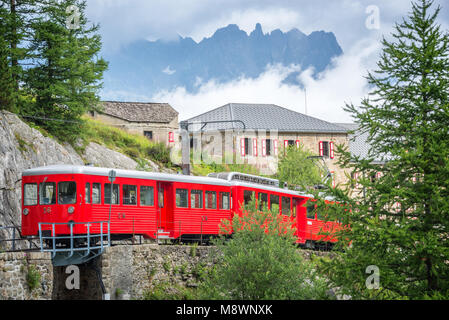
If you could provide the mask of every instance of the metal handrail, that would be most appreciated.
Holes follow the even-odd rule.
[[[73,256],[74,252],[81,251],[87,251],[84,256],[88,256],[92,250],[100,249],[101,254],[104,250],[105,246],[104,241],[104,237],[107,236],[107,243],[106,247],[110,247],[110,225],[109,221],[97,221],[95,222],[84,222],[62,223],[50,223],[40,222],[38,223],[39,233],[41,252],[52,252],[52,258],[55,257],[57,252],[69,252],[68,258]],[[70,227],[70,235],[63,235],[57,236],[55,226],[66,225]],[[87,227],[87,233],[82,235],[73,235],[73,225],[83,225]],[[62,240],[65,239],[70,239],[70,248],[56,248],[56,240]],[[74,239],[86,239],[87,247],[74,247]],[[51,236],[44,236],[42,228],[43,225],[51,226]],[[100,233],[91,233],[91,225],[100,224]],[[95,246],[91,246],[90,239],[100,237],[100,244]],[[44,248],[43,243],[45,239],[52,240],[52,248]],[[104,233],[105,223],[107,226],[107,234]]]
[[[12,228],[12,238],[10,239],[6,239],[0,238],[0,243],[3,242],[12,242],[12,246],[11,250],[16,252],[16,242],[19,241],[28,241],[29,243],[29,249],[31,250],[33,246],[34,245],[37,249],[37,245],[32,241],[37,239],[37,237],[31,237],[23,238],[20,231],[20,226],[16,226],[14,225],[12,226],[0,226],[0,230],[11,230]],[[20,237],[16,238],[16,234],[18,231],[19,236]]]

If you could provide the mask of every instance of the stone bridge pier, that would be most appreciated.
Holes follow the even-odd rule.
[[[214,263],[215,248],[210,246],[202,246],[142,244],[144,245],[121,245],[107,248],[103,254],[90,262],[81,265],[60,267],[51,265],[51,253],[32,252],[28,253],[0,253],[0,300],[9,299],[26,300],[30,299],[59,300],[104,300],[103,289],[111,300],[141,299],[156,286],[161,283],[177,286],[197,287],[198,276],[205,267]],[[97,275],[101,274],[101,281]]]

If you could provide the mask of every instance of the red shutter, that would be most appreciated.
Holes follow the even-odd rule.
[[[284,148],[287,149],[288,147],[288,140],[284,140]]]
[[[323,156],[323,143],[321,140],[319,143],[319,155],[322,156]]]
[[[278,155],[278,141],[279,140],[275,139],[273,141],[273,149],[274,155]]]
[[[258,156],[258,151],[257,138],[253,138],[253,156],[257,156],[256,157]]]
[[[241,151],[241,156],[243,156],[244,158],[245,154],[245,138],[241,138],[241,143],[240,147]]]
[[[296,146],[299,150],[300,146],[300,140],[296,140]]]
[[[169,140],[170,144],[172,142],[174,142],[174,133],[173,132],[169,132]]]
[[[335,172],[335,171],[332,171],[331,173],[332,181],[332,185],[334,189],[336,187]]]
[[[334,142],[331,141],[329,144],[330,152],[330,158],[333,159],[334,159]]]
[[[266,155],[266,139],[263,139],[262,142],[262,156],[265,157]]]

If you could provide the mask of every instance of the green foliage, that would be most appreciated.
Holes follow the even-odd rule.
[[[171,268],[171,266],[170,262],[164,261],[163,266],[164,270],[167,272],[169,272]]]
[[[162,282],[155,283],[152,289],[144,291],[142,299],[145,300],[193,300],[197,298],[196,289],[191,288],[187,288],[177,284],[173,284],[165,281],[160,281]]]
[[[312,187],[321,183],[321,173],[319,169],[309,157],[314,155],[313,153],[307,150],[302,145],[298,148],[294,147],[289,147],[286,153],[280,156],[278,167],[277,176],[281,183],[282,186],[285,181],[290,185],[295,185],[305,189]]]
[[[235,215],[232,221],[225,221],[222,226],[225,233],[233,229],[235,233],[229,241],[219,239],[216,243],[222,255],[218,256],[218,262],[208,273],[200,287],[200,296],[206,299],[230,299],[253,300],[276,299],[327,299],[325,282],[313,272],[313,266],[304,260],[295,245],[295,238],[289,220],[278,214],[268,211],[258,212],[255,208],[254,201],[245,206],[243,216]]]
[[[40,284],[41,278],[41,276],[39,272],[34,265],[29,265],[27,268],[26,281],[30,291],[32,291],[38,288]]]
[[[153,159],[158,162],[167,165],[169,168],[172,164],[171,163],[170,154],[170,150],[164,143],[160,142],[156,143],[150,143],[148,147],[145,149],[146,157]]]
[[[33,145],[28,143],[24,140],[22,138],[18,133],[14,133],[15,137],[19,145],[19,150],[23,153],[28,151],[28,148],[34,149],[34,147]]]
[[[8,45],[3,36],[4,32],[4,28],[0,20],[0,109],[5,109],[9,111],[15,111],[16,97],[16,92],[12,75],[9,59],[10,55]],[[2,16],[2,10],[0,7],[0,16]]]
[[[435,21],[441,9],[431,10],[432,1],[422,0],[413,3],[413,9],[409,16],[396,26],[393,43],[383,39],[384,50],[375,73],[369,73],[368,79],[373,89],[369,97],[365,98],[359,106],[347,105],[346,109],[354,115],[362,130],[369,133],[368,142],[371,147],[369,159],[354,158],[345,150],[338,148],[341,157],[340,164],[354,172],[360,172],[363,178],[358,181],[360,190],[352,190],[351,183],[341,190],[331,189],[326,192],[342,204],[328,208],[329,220],[338,219],[351,228],[343,228],[337,234],[340,239],[336,258],[324,264],[321,269],[337,287],[354,298],[377,299],[420,299],[449,297],[449,237],[449,146],[449,98],[449,33],[443,33]],[[378,266],[380,273],[379,289],[368,289],[365,283],[368,276],[365,269],[371,265]],[[385,162],[383,166],[373,163],[374,156],[381,157]],[[377,172],[383,174],[377,179],[370,178]],[[318,210],[326,205],[321,199]]]
[[[193,243],[190,249],[190,256],[192,257],[196,257],[197,255],[197,251],[198,243],[194,243],[194,245]]]
[[[218,164],[214,162],[208,163],[203,162],[199,163],[192,163],[192,173],[196,175],[206,176],[210,173],[221,172],[238,172],[256,175],[260,175],[259,171],[254,165],[248,164]]]
[[[22,109],[22,114],[35,117],[35,122],[62,140],[71,142],[75,140],[82,127],[81,116],[97,104],[99,99],[97,93],[101,86],[100,81],[107,64],[103,59],[98,57],[101,47],[101,40],[98,33],[98,25],[89,26],[85,16],[86,2],[79,0],[65,0],[63,1],[53,1],[41,6],[39,14],[30,22],[29,31],[32,37],[28,49],[32,54],[31,59],[34,65],[26,70],[24,78],[25,90],[35,97],[35,103]],[[76,5],[79,11],[79,26],[76,30],[67,27],[67,16],[66,9],[71,5]]]
[[[142,169],[144,169],[146,164],[145,159],[149,159],[168,167],[172,166],[170,159],[170,150],[165,144],[152,142],[142,135],[134,134],[129,133],[121,129],[110,126],[95,120],[88,119],[87,117],[82,117],[83,123],[78,136],[79,141],[73,147],[81,154],[85,148],[90,142],[94,142],[127,155],[137,161]],[[78,144],[80,141],[81,145]]]

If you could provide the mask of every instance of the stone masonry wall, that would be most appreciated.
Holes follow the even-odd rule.
[[[54,267],[51,263],[50,253],[0,253],[0,300],[99,300],[103,299],[103,292],[94,266],[100,271],[106,292],[112,300],[143,299],[146,293],[151,292],[156,286],[163,286],[167,289],[179,287],[196,287],[198,283],[198,278],[207,267],[215,263],[217,254],[216,248],[212,246],[143,244],[145,245],[121,245],[108,248],[100,257],[84,265],[78,265],[80,278],[78,289],[67,289],[66,283],[71,273],[66,273],[67,267]],[[30,272],[30,268],[39,274],[36,287],[31,290],[27,276]],[[300,251],[307,260],[312,255],[330,254],[325,252],[313,252],[305,250]]]
[[[53,268],[50,253],[32,252],[29,253],[19,252],[13,253],[0,253],[0,300],[49,300],[52,298],[53,286]],[[35,288],[33,285],[35,282]]]
[[[148,244],[136,246],[120,246],[108,248],[106,252],[102,257],[102,266],[103,278],[106,290],[110,295],[112,299],[141,299],[145,293],[151,290],[159,284],[163,283],[175,286],[182,286],[193,287],[197,286],[197,282],[198,274],[202,271],[204,267],[213,263],[215,248],[210,246],[181,246],[167,245]]]

